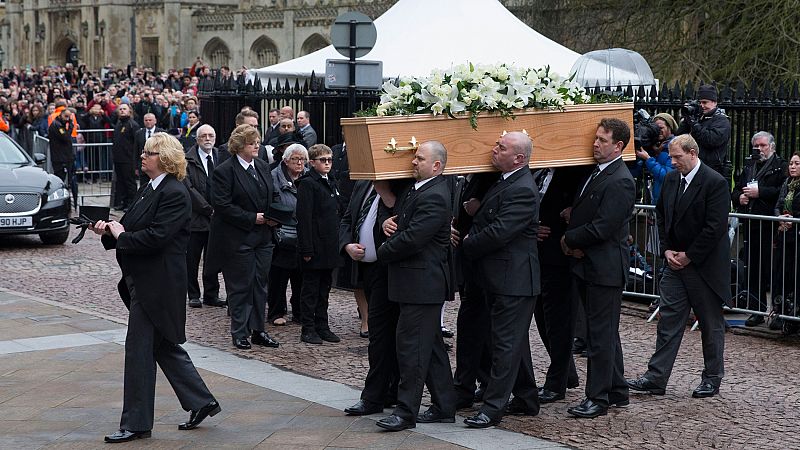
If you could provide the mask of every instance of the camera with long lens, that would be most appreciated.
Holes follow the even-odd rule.
[[[644,149],[653,156],[652,152],[656,152],[655,148],[659,141],[660,129],[654,122],[652,118],[648,112],[642,108],[634,112],[634,142],[636,150]]]
[[[681,108],[681,113],[682,117],[695,117],[701,115],[702,111],[699,101],[695,100],[690,101],[685,103]]]

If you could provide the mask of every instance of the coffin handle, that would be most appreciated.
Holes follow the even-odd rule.
[[[419,144],[414,136],[412,136],[409,142],[412,145],[408,146],[398,146],[395,138],[393,136],[390,140],[388,144],[384,149],[385,152],[392,154],[394,154],[399,151],[415,151],[419,148]]]

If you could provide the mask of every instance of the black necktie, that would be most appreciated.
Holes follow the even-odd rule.
[[[680,200],[681,199],[683,194],[684,194],[687,187],[687,182],[685,177],[682,177],[681,180],[679,188],[678,196],[678,200]]]
[[[149,128],[147,131],[146,140],[148,140],[151,136],[151,131]]]
[[[582,190],[580,196],[581,194],[582,196],[586,189],[596,177],[600,174],[601,171],[598,165],[596,167],[585,184]]]
[[[214,170],[214,166],[213,159],[211,154],[207,155],[207,175],[210,179],[212,175]]]
[[[371,188],[371,192],[366,199],[359,212],[359,215],[353,231],[354,231],[354,235],[355,241],[358,241],[360,237],[360,230],[368,215],[372,205],[377,197],[377,193],[374,188]]]
[[[250,164],[246,170],[257,182],[258,180],[258,176],[253,166],[251,165]]]

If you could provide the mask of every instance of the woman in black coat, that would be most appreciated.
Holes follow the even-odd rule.
[[[797,300],[798,267],[797,237],[800,230],[796,223],[788,222],[780,222],[778,229],[774,266],[784,270],[774,270],[775,277],[772,290],[773,312],[782,315],[797,315],[796,304]],[[775,208],[775,215],[781,217],[800,218],[800,152],[795,152],[790,159],[788,166],[788,172],[789,176],[782,185]],[[779,318],[774,318],[770,323],[770,329],[777,330],[782,329],[787,334],[797,332],[799,323],[791,321],[785,321]]]
[[[181,181],[187,172],[183,149],[178,140],[164,133],[157,133],[149,139],[141,156],[142,168],[151,180],[137,195],[128,211],[119,222],[98,221],[91,229],[101,236],[105,249],[116,249],[116,257],[122,272],[122,278],[118,284],[119,293],[129,311],[128,330],[125,344],[124,397],[120,429],[115,433],[105,437],[105,441],[115,443],[150,437],[154,419],[156,363],[160,366],[173,388],[183,408],[191,413],[189,421],[179,425],[179,429],[188,430],[196,427],[206,417],[220,412],[219,405],[204,383],[188,355],[179,345],[185,342],[185,299],[187,282],[185,254],[188,246],[191,209],[189,193]]]
[[[339,343],[340,339],[330,329],[328,321],[328,298],[332,283],[332,270],[341,264],[338,242],[338,229],[340,218],[338,210],[338,192],[333,179],[328,177],[332,164],[332,153],[330,148],[323,144],[318,144],[311,147],[308,152],[311,166],[310,170],[298,180],[298,195],[296,212],[298,223],[298,249],[301,260],[303,282],[301,296],[302,324],[301,341],[312,344],[320,344],[324,341]]]
[[[212,179],[212,202],[214,209],[209,237],[208,252],[209,274],[221,269],[224,277],[231,320],[231,333],[234,347],[241,349],[251,349],[250,336],[253,344],[268,347],[278,347],[279,343],[271,338],[265,330],[267,295],[267,278],[270,268],[273,251],[273,231],[277,223],[267,219],[270,204],[277,200],[267,162],[258,157],[260,142],[260,133],[252,125],[242,124],[233,131],[228,142],[228,150],[232,156],[221,163],[215,168]]]

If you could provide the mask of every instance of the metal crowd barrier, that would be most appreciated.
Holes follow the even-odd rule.
[[[83,138],[84,143],[75,144],[76,161],[75,177],[81,185],[81,193],[78,203],[82,205],[86,203],[95,204],[102,198],[109,197],[108,201],[102,200],[103,205],[110,204],[110,198],[112,194],[113,172],[112,143],[106,134],[111,130],[105,129],[95,129],[87,130],[81,129],[77,131]],[[89,140],[94,142],[85,142]]]
[[[768,316],[773,320],[777,318],[800,323],[800,315],[795,300],[800,293],[798,289],[798,234],[800,230],[800,219],[795,218],[729,213],[729,236],[731,243],[731,299],[725,307],[728,311]],[[655,206],[636,204],[631,222],[630,269],[624,295],[653,301],[659,299],[658,283],[666,262],[659,256]],[[658,313],[657,308],[647,321],[652,321]],[[791,225],[779,227],[781,223]]]
[[[102,139],[92,139],[99,142],[85,143],[75,143],[74,148],[76,156],[73,179],[69,182],[73,196],[77,197],[79,205],[90,204],[108,204],[112,193],[113,171],[112,144],[105,134],[102,134]],[[43,153],[46,157],[45,169],[49,173],[53,173],[49,143],[48,139],[33,133],[32,153]],[[84,138],[91,133],[106,133],[110,130],[102,129],[96,130],[78,130]],[[108,201],[100,200],[105,197],[109,197]]]

